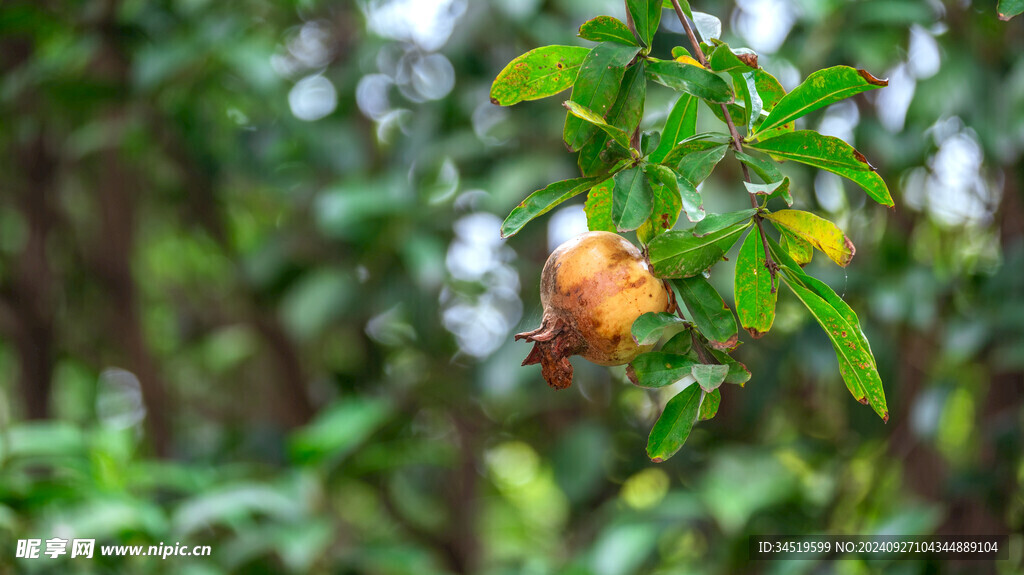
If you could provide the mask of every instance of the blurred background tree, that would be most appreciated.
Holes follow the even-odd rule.
[[[829,213],[859,247],[848,278],[833,266],[815,270],[859,310],[877,356],[893,415],[887,426],[847,397],[828,341],[786,295],[773,333],[737,352],[755,374],[745,389],[726,388],[718,417],[698,427],[681,453],[664,465],[651,464],[642,449],[664,396],[629,386],[621,372],[578,363],[576,385],[563,394],[550,391],[536,368],[518,367],[527,346],[510,342],[512,331],[538,323],[537,279],[549,249],[586,227],[580,202],[559,210],[506,243],[497,239],[500,220],[527,192],[574,173],[574,160],[559,144],[564,110],[550,100],[501,109],[488,103],[489,82],[512,57],[541,44],[586,44],[573,35],[580,22],[601,13],[624,17],[622,2],[570,0],[427,0],[293,1],[39,0],[4,2],[0,13],[0,573],[574,573],[1020,573],[1024,558],[1024,243],[1024,24],[998,21],[992,3],[927,0],[752,0],[695,3],[726,21],[725,40],[760,52],[762,65],[791,89],[808,71],[840,63],[890,78],[889,88],[815,113],[805,124],[853,143],[877,164],[897,200],[893,212],[871,204],[830,174],[790,167],[797,205]],[[1013,533],[1009,561],[994,563],[747,563],[749,534],[817,533]],[[18,538],[94,537],[98,544],[211,544],[212,558],[13,559]],[[738,176],[724,167],[705,185],[744,208]],[[648,115],[668,114],[668,90],[649,93]],[[727,295],[732,278],[712,278]]]

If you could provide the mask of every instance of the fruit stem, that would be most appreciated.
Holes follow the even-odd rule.
[[[541,364],[543,376],[550,386],[556,389],[565,389],[571,386],[573,375],[573,369],[568,357],[584,350],[588,346],[575,327],[557,315],[545,313],[541,326],[534,330],[517,334],[513,337],[516,341],[523,339],[529,342],[534,342],[534,347],[521,365]]]
[[[692,29],[680,5],[678,0],[671,0],[675,12],[687,35],[696,56],[701,65],[707,68],[708,62]],[[769,270],[772,281],[771,293],[775,293],[777,289],[776,277],[778,266],[771,256],[763,226],[763,218],[759,213],[754,216],[754,220],[759,230],[765,255],[765,267]],[[737,152],[743,152],[742,139],[733,121],[725,103],[720,104],[723,115],[731,136],[733,149]],[[752,182],[747,166],[741,162],[741,168],[746,182]],[[749,193],[752,208],[759,208],[755,194]]]

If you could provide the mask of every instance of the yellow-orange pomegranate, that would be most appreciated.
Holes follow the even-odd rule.
[[[621,236],[606,232],[586,232],[560,245],[549,257],[542,271],[541,284],[541,300],[545,311],[539,329],[515,335],[516,340],[523,339],[536,343],[522,365],[541,363],[543,377],[553,388],[562,389],[571,386],[573,369],[567,357],[577,354],[598,365],[620,365],[630,362],[639,354],[650,350],[652,346],[640,346],[632,339],[631,328],[634,320],[644,313],[669,311],[672,304],[663,282],[651,273],[649,265],[638,248]]]

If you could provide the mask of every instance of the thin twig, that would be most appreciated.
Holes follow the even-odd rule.
[[[680,5],[678,0],[671,0],[674,10],[688,37],[697,59],[703,67],[708,68],[708,62],[692,29]],[[776,291],[777,287],[775,282],[778,266],[771,256],[763,226],[763,217],[758,213],[754,217],[760,236],[765,254],[765,267],[769,270],[772,281],[772,293]],[[726,104],[720,103],[721,109],[731,137],[733,149],[737,152],[743,152],[742,139],[732,119]],[[746,182],[752,182],[746,163],[740,162],[741,168]],[[751,193],[749,195],[752,207],[758,210],[759,206],[755,194]]]
[[[635,24],[629,9],[628,2],[624,2],[626,13],[626,23],[628,28],[633,34],[634,38],[639,39],[639,35],[636,29]],[[640,140],[640,127],[639,122],[631,135],[630,141],[631,147],[637,150],[641,149]]]

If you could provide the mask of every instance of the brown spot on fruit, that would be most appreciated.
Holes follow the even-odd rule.
[[[888,85],[888,79],[880,79],[874,76],[865,70],[861,69],[857,69],[857,73],[869,83],[873,85],[878,86],[884,87]]]
[[[638,346],[632,337],[631,330],[634,319],[647,312],[663,312],[671,309],[670,299],[663,283],[652,275],[639,249],[621,236],[606,232],[587,232],[559,246],[548,258],[541,276],[541,296],[544,312],[541,328],[520,334],[515,338],[535,342],[535,347],[526,359],[531,363],[541,363],[544,377],[552,387],[561,389],[571,385],[572,369],[566,358],[571,355],[579,355],[599,365],[619,365],[627,363],[654,346]]]
[[[495,105],[500,105],[500,103],[497,98],[493,97],[490,97],[490,102]]]

